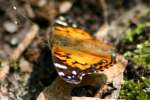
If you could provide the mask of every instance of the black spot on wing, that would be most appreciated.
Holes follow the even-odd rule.
[[[113,65],[114,62],[115,64],[115,60],[113,56],[112,55],[110,61],[106,60],[104,60],[104,59],[99,61],[99,62],[93,65],[96,67],[98,67],[98,69],[96,70],[104,71],[104,70],[109,68],[109,67]]]

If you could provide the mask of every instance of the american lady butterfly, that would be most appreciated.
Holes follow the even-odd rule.
[[[115,56],[113,56],[114,52],[112,46],[106,44],[102,41],[97,40],[84,30],[80,28],[77,28],[75,24],[73,28],[73,26],[69,26],[65,21],[65,19],[61,18],[63,20],[57,20],[52,29],[51,43],[52,45],[52,58],[57,71],[59,76],[67,82],[74,84],[79,84],[84,76],[90,74],[95,73],[98,71],[103,71],[106,69],[107,69],[112,66],[115,62]]]

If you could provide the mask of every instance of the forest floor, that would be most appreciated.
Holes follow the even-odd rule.
[[[122,86],[119,98],[127,99],[146,100],[150,97],[150,56],[150,3],[146,0],[135,0],[131,1],[121,0],[114,3],[110,2],[104,3],[99,3],[95,0],[83,1],[85,0],[77,0],[74,2],[70,0],[63,1],[59,0],[55,1],[51,0],[27,0],[29,1],[21,0],[11,1],[7,2],[3,0],[0,0],[0,41],[0,100],[29,100],[36,99],[39,94],[45,87],[49,86],[58,75],[54,67],[51,58],[51,53],[50,48],[48,43],[50,31],[50,29],[55,18],[57,16],[61,15],[77,22],[79,27],[81,27],[90,32],[94,37],[96,32],[104,25],[107,24],[108,29],[106,39],[116,48],[116,52],[121,54],[128,59],[128,64],[126,69],[124,73],[124,84]]]

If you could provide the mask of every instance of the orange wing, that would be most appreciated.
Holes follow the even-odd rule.
[[[70,38],[71,37],[73,39],[78,39],[83,40],[88,39],[92,39],[92,37],[90,36],[91,35],[86,32],[80,29],[76,28],[68,27],[64,27],[57,26],[55,27],[54,27],[53,31],[55,36],[56,35],[57,36],[58,35],[62,37],[67,37],[65,38],[69,37]]]
[[[114,58],[112,55],[113,51],[112,47],[108,45],[103,43],[102,41],[100,42],[96,40],[92,37],[89,34],[89,33],[81,29],[69,27],[65,27],[55,26],[53,30],[53,37],[52,41],[53,41],[52,53],[54,64],[59,75],[60,76],[66,81],[70,83],[79,84],[82,79],[85,75],[94,73],[98,71],[102,71],[112,66],[115,62]]]
[[[91,74],[96,72],[97,71],[102,71],[110,67],[114,63],[114,59],[113,59],[112,55],[96,55],[88,52],[84,52],[79,50],[77,50],[70,48],[59,46],[55,45],[52,50],[54,64],[57,70],[59,75],[64,79],[71,83],[79,83],[82,79],[83,76],[87,74]]]
[[[62,63],[63,64],[69,67],[66,68],[74,68],[78,69],[82,71],[89,69],[93,66],[94,66],[96,70],[100,70],[103,71],[103,70],[108,68],[109,66],[109,65],[113,64],[114,61],[113,60],[112,55],[96,55],[88,52],[84,52],[79,50],[71,49],[73,48],[68,48],[60,46],[55,46],[54,48],[53,46],[52,52],[54,56],[55,59],[53,60],[56,61],[60,60]]]

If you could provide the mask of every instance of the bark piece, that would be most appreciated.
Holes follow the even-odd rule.
[[[96,86],[94,85],[99,85],[101,88],[104,84],[111,83],[112,83],[114,79],[123,73],[125,68],[127,64],[127,62],[123,56],[119,55],[117,55],[116,59],[117,63],[112,67],[107,70],[106,70],[103,72],[98,72],[100,73],[94,76],[92,75],[85,77],[85,79],[83,79],[82,83],[78,85],[75,85],[67,83],[58,77],[55,81],[42,92],[40,93],[43,95],[44,95],[45,100],[71,100],[69,99],[76,100],[89,100],[87,99],[82,99],[84,98],[78,99],[75,98],[77,97],[71,97],[71,95],[70,95],[73,88],[77,86],[89,85]],[[93,98],[93,100],[98,100],[100,100],[96,98],[96,99]],[[117,82],[120,83],[120,82],[121,81]],[[92,100],[91,97],[90,100]],[[78,96],[77,98],[79,98]],[[37,99],[39,99],[38,97]]]

